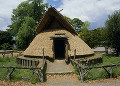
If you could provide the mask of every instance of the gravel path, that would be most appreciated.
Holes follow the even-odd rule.
[[[51,62],[47,60],[47,68],[46,72],[49,73],[64,73],[73,72],[73,68],[72,64],[67,64],[66,65],[65,60],[54,60],[54,62]]]
[[[0,86],[120,86],[120,77],[116,78],[112,79],[114,78],[110,79],[104,79],[98,80],[90,81],[86,83],[81,83],[80,79],[79,81],[77,77],[79,76],[75,74],[69,74],[71,75],[54,75],[50,76],[52,75],[47,75],[47,82],[41,83],[40,82],[36,84],[32,84],[29,82],[19,81],[15,82],[1,81],[0,82]]]
[[[58,75],[50,76],[50,75],[46,77],[48,78],[47,82],[46,82],[41,85],[46,86],[120,86],[120,78],[116,79],[108,79],[98,80],[90,81],[86,83],[81,83],[80,79],[79,81],[77,77],[79,77],[79,76],[75,74],[70,74],[72,75],[64,75],[66,76],[60,75],[62,76]]]

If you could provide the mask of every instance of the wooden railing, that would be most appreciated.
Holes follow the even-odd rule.
[[[79,68],[79,72],[81,80],[81,82],[84,82],[84,78],[86,74],[90,72],[91,69],[96,68],[103,68],[107,73],[110,78],[112,78],[112,73],[114,65],[115,66],[120,66],[120,64],[114,64],[101,66],[85,66],[81,64],[79,63],[81,62],[77,62],[73,59],[71,59],[71,63],[77,67]],[[106,68],[110,67],[110,71]]]
[[[0,51],[0,53],[1,53],[3,58],[6,57],[7,54],[10,54],[12,57],[14,52],[17,53],[19,54],[17,55],[21,55],[22,52],[20,51],[8,50],[2,50],[4,51]]]
[[[41,82],[45,81],[44,80],[45,75],[46,63],[46,59],[44,59],[43,64],[41,67],[31,67],[17,66],[8,66],[0,65],[0,68],[7,68],[7,74],[8,72],[7,77],[7,78],[10,82],[11,79],[11,76],[15,69],[29,69],[33,71],[33,74],[36,74]],[[12,69],[11,71],[9,70]]]

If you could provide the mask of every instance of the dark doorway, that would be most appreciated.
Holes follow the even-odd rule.
[[[65,40],[54,40],[54,47],[55,59],[65,59]]]

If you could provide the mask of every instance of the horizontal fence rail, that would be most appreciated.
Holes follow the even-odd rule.
[[[81,82],[84,82],[84,78],[86,74],[90,72],[91,69],[96,68],[102,68],[106,71],[110,78],[112,78],[112,73],[114,65],[115,66],[120,66],[120,64],[113,64],[101,66],[86,66],[82,65],[79,61],[79,63],[77,62],[73,59],[71,59],[71,63],[79,68],[79,72],[81,80]],[[110,67],[110,71],[106,68]]]
[[[33,66],[29,67],[17,66],[8,66],[0,65],[0,68],[10,68],[23,69],[41,69],[41,67],[31,67]]]
[[[14,56],[13,53],[18,53],[18,55],[16,56],[22,55],[22,51],[18,51],[10,50],[2,50],[4,51],[0,51],[1,54],[3,58],[6,57],[7,54],[11,54],[9,55]]]

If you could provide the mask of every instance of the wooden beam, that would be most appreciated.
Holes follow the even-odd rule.
[[[74,51],[74,59],[75,61],[76,52],[76,48]]]
[[[7,67],[7,74],[8,72],[7,78],[10,82],[11,78],[11,75],[15,69],[16,68],[12,68],[12,69],[11,73]]]
[[[0,68],[10,68],[23,69],[41,69],[41,67],[29,67],[17,66],[8,66],[0,65]]]
[[[43,61],[44,59],[44,47],[43,49]]]

